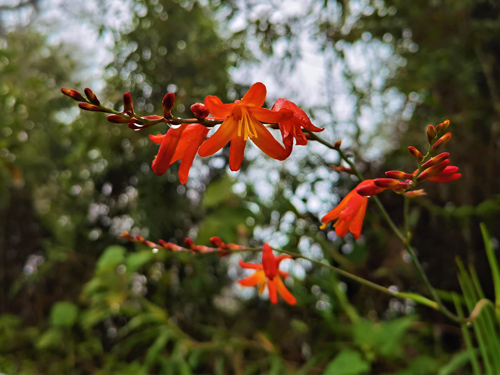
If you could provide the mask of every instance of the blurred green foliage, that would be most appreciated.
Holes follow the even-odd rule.
[[[60,86],[82,90],[85,84],[73,80],[83,66],[73,59],[76,47],[49,44],[46,37],[30,26],[0,35],[0,373],[10,374],[319,374],[332,375],[397,374],[401,375],[494,373],[500,363],[484,349],[498,344],[497,325],[492,310],[472,328],[453,326],[445,318],[407,302],[395,300],[297,260],[289,287],[298,300],[297,307],[275,306],[250,291],[234,287],[235,281],[243,276],[236,266],[237,257],[167,253],[133,246],[117,238],[122,231],[179,243],[188,236],[205,245],[214,234],[226,241],[257,247],[260,232],[278,235],[285,250],[301,251],[382,284],[416,292],[424,290],[379,216],[368,215],[363,241],[326,237],[318,228],[316,213],[297,208],[307,197],[324,191],[319,170],[325,163],[312,153],[299,162],[295,176],[284,168],[278,170],[272,197],[262,202],[259,181],[249,181],[243,189],[235,189],[236,180],[225,173],[225,155],[216,162],[196,162],[187,186],[179,186],[175,165],[162,177],[155,176],[148,166],[158,149],[143,132],[134,133],[124,126],[107,123],[101,114],[80,114],[75,104],[59,93]],[[175,113],[190,118],[189,105],[213,94],[228,102],[242,96],[246,89],[231,81],[229,70],[258,54],[244,46],[256,40],[264,53],[272,56],[279,41],[288,63],[299,57],[298,40],[309,26],[325,51],[342,44],[355,46],[375,39],[391,49],[397,68],[381,90],[402,92],[412,116],[402,121],[402,113],[376,125],[397,144],[422,146],[424,124],[451,118],[454,139],[450,146],[454,164],[459,165],[465,177],[458,183],[429,189],[429,198],[414,206],[411,217],[417,246],[433,282],[441,288],[461,293],[453,265],[456,252],[477,268],[459,268],[464,298],[452,294],[457,310],[470,310],[482,295],[493,299],[495,291],[477,223],[482,219],[493,231],[487,255],[493,265],[500,208],[498,197],[498,117],[499,5],[491,1],[323,1],[313,2],[305,17],[275,18],[250,15],[259,2],[248,3],[247,27],[231,35],[218,33],[242,13],[237,3],[154,0],[133,2],[131,26],[116,37],[113,62],[104,70],[106,85],[100,97],[120,108],[122,92],[131,91],[136,110],[146,114],[159,113],[161,100],[166,91],[176,91]],[[350,149],[368,177],[405,165],[404,151],[388,151],[378,163],[363,161],[363,150]],[[352,84],[357,120],[368,103],[375,87]],[[382,196],[393,218],[400,217],[400,202],[391,195]],[[343,196],[352,181],[340,178],[334,192]],[[359,124],[355,120],[353,145],[362,144]],[[344,73],[348,82],[357,82],[354,71]],[[345,49],[337,48],[338,58],[346,60]]]

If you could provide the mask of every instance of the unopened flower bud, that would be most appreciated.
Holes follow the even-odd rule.
[[[338,172],[343,172],[351,174],[354,174],[354,172],[351,168],[343,166],[331,166],[330,169],[331,169]]]
[[[104,110],[99,107],[99,106],[87,103],[79,103],[78,105],[82,110],[91,111],[101,112],[105,112]]]
[[[124,108],[123,112],[131,116],[134,114],[133,106],[133,102],[131,94],[128,92],[126,92],[123,96],[123,102]]]
[[[79,91],[62,88],[61,87],[61,92],[65,95],[66,95],[76,101],[83,102],[87,100],[78,92]]]
[[[334,144],[334,148],[336,149],[340,149],[342,142],[342,140],[336,140]]]
[[[197,119],[204,119],[209,115],[209,111],[205,106],[204,104],[200,103],[194,103],[190,108],[191,110],[194,114]]]
[[[442,162],[424,170],[417,178],[417,181],[421,181],[427,179],[428,177],[432,177],[437,175],[441,173],[449,164],[450,163],[448,159],[446,159],[442,161]]]
[[[107,120],[112,123],[123,124],[130,122],[130,118],[125,118],[119,115],[112,114],[107,117]]]
[[[405,196],[409,198],[413,198],[427,195],[427,194],[423,189],[419,189],[417,190],[409,191],[405,193]]]
[[[175,103],[175,94],[171,92],[170,92],[165,95],[165,96],[162,103],[164,117],[169,118],[167,117],[171,117],[171,111]]]
[[[196,246],[193,241],[189,238],[185,238],[184,242],[185,242],[187,248],[188,248],[194,251],[196,250]]]
[[[449,132],[448,132],[436,141],[432,147],[433,150],[436,150],[448,143],[450,141],[452,134]]]
[[[445,132],[449,126],[450,125],[450,121],[449,120],[445,120],[444,122],[436,126],[436,131],[438,135],[439,135]]]
[[[226,247],[226,245],[219,237],[215,236],[210,238],[210,242],[216,247],[220,249],[225,249]]]
[[[408,149],[410,154],[417,162],[421,162],[424,158],[424,157],[421,152],[414,147],[413,146],[409,146]]]
[[[399,181],[395,179],[389,178],[376,178],[378,179],[374,179],[374,184],[379,187],[382,188],[390,188],[390,189],[394,188],[399,185]]]
[[[369,184],[359,187],[357,187],[356,190],[358,194],[365,197],[369,197],[380,193],[384,191],[385,189],[386,188],[381,188],[377,186],[374,184]]]
[[[431,144],[434,140],[436,136],[436,130],[434,126],[433,125],[429,125],[427,129],[427,138],[429,143]]]
[[[449,158],[449,153],[445,152],[433,157],[423,164],[422,167],[424,169],[429,168]]]
[[[390,178],[401,179],[412,179],[413,177],[413,175],[402,171],[388,171],[384,173],[386,174],[385,175]]]
[[[90,88],[86,88],[85,87],[84,92],[88,99],[91,103],[96,105],[99,106],[100,104],[100,102],[97,97]]]

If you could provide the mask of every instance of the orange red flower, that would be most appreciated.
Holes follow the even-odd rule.
[[[282,260],[291,258],[291,255],[282,255],[275,257],[270,246],[266,242],[263,247],[262,256],[262,264],[250,264],[239,261],[240,266],[244,268],[258,270],[250,276],[238,281],[240,285],[248,287],[258,286],[259,293],[263,293],[263,292],[267,283],[270,299],[273,304],[277,304],[278,300],[278,294],[290,305],[296,305],[296,299],[288,290],[280,277],[287,278],[289,273],[279,270],[279,265]]]
[[[323,226],[322,224],[321,229],[326,228],[327,224],[333,220],[337,219],[334,225],[335,231],[338,236],[342,237],[346,235],[349,230],[357,240],[360,236],[368,201],[367,197],[360,195],[357,190],[361,188],[361,191],[370,195],[378,194],[386,189],[375,185],[373,180],[366,180],[358,184],[356,188],[351,191],[336,207],[322,218]]]
[[[262,123],[279,123],[292,116],[292,112],[286,109],[282,109],[278,111],[272,111],[261,107],[264,103],[266,96],[266,86],[259,82],[253,85],[240,101],[224,105],[217,96],[208,96],[205,100],[205,105],[213,116],[225,119],[219,129],[199,148],[199,155],[203,157],[212,155],[224,147],[227,143],[231,142],[229,154],[229,166],[232,171],[239,171],[244,155],[244,151],[248,138],[267,155],[278,160],[284,160],[289,156],[289,152],[277,141]]]
[[[307,145],[307,139],[301,128],[303,128],[312,132],[321,132],[325,129],[314,126],[305,112],[294,103],[284,98],[279,98],[275,103],[272,109],[274,111],[278,111],[282,109],[287,109],[292,111],[293,115],[292,117],[285,119],[278,124],[283,138],[283,143],[290,151],[293,144],[293,140],[295,137],[297,145]]]
[[[152,164],[153,171],[158,175],[163,175],[171,164],[181,159],[178,175],[181,183],[184,184],[187,182],[189,171],[200,146],[205,140],[209,129],[201,124],[183,124],[177,129],[170,128],[166,134],[150,135],[149,138],[156,143],[161,143],[159,151],[155,159]]]

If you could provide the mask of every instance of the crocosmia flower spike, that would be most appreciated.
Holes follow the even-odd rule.
[[[206,157],[212,155],[224,147],[227,143],[231,142],[229,154],[229,166],[232,171],[239,171],[244,155],[244,149],[249,138],[267,155],[278,160],[284,160],[289,156],[289,152],[277,141],[262,123],[279,123],[291,117],[293,112],[285,109],[277,111],[261,108],[265,101],[266,95],[266,86],[259,82],[253,85],[240,101],[224,105],[217,96],[208,96],[205,100],[205,105],[214,117],[226,119],[219,128],[199,149],[199,156]]]
[[[258,270],[250,276],[238,281],[240,285],[248,287],[258,286],[259,293],[263,293],[267,282],[270,300],[273,304],[277,304],[278,300],[277,293],[289,304],[292,305],[296,305],[296,298],[288,291],[281,278],[287,278],[289,273],[279,270],[279,265],[282,260],[291,258],[291,255],[282,255],[275,257],[270,246],[266,242],[263,247],[262,256],[262,264],[250,264],[239,261],[240,266],[244,268]]]
[[[334,226],[336,234],[340,237],[345,236],[349,230],[357,240],[360,236],[362,227],[366,211],[368,201],[367,197],[363,196],[358,193],[359,188],[363,194],[370,195],[374,195],[386,190],[375,185],[373,180],[366,180],[362,182],[345,197],[340,203],[340,204],[322,218],[323,226],[322,224],[321,229],[325,229],[328,223],[336,219]]]
[[[183,185],[187,182],[189,172],[199,147],[206,139],[209,129],[203,125],[197,124],[184,124],[176,129],[171,128],[165,135],[150,135],[149,138],[156,143],[161,143],[159,151],[152,165],[153,171],[158,175],[163,175],[171,164],[181,159],[179,170],[179,180]]]

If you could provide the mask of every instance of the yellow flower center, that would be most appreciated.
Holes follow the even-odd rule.
[[[238,122],[238,126],[237,133],[238,137],[242,137],[246,141],[249,137],[254,138],[258,138],[257,132],[255,126],[256,119],[252,116],[245,106],[236,106],[234,112],[235,118]]]

